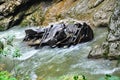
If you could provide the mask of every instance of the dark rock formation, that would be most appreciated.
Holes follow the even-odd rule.
[[[2,50],[3,50],[4,46],[2,42],[0,40],[0,54]]]
[[[21,12],[19,15],[19,12],[21,11],[17,10],[21,8],[18,8],[22,5],[20,4],[24,4],[22,2],[24,1],[20,0],[11,0],[9,1],[3,1],[3,2],[0,6],[0,23],[1,27],[0,25],[0,30],[5,30],[13,26],[14,26],[14,25],[16,22],[18,18],[18,15],[15,19],[15,17],[18,13],[20,18],[20,16]],[[21,17],[22,17],[22,16],[21,15]]]
[[[103,58],[112,59],[116,59],[120,58],[120,1],[118,0],[117,3],[116,7],[112,16],[111,19],[109,27],[109,32],[108,36],[107,41],[103,43],[103,44],[95,49],[93,47],[93,49],[88,56],[88,58]]]
[[[60,24],[51,25],[50,27],[46,28],[44,28],[36,30],[29,29],[25,31],[26,33],[26,37],[25,35],[24,41],[30,42],[29,43],[29,45],[34,46],[36,46],[38,48],[43,46],[58,47],[68,47],[72,45],[75,45],[79,43],[86,42],[92,40],[94,36],[93,37],[93,32],[89,25],[85,23],[81,24],[82,23],[71,24],[65,25],[64,23],[60,23]]]
[[[28,13],[27,12],[31,6],[32,6],[40,2],[42,0],[33,0],[35,1],[29,0],[3,0],[1,1],[0,2],[0,31],[3,30],[9,29],[10,28],[21,23],[22,20],[27,16],[31,14],[35,11],[35,8],[32,12]]]

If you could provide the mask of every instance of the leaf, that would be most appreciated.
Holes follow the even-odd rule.
[[[20,57],[21,56],[20,51],[18,48],[16,48],[13,54],[13,58],[18,57]]]
[[[15,78],[10,76],[12,75],[6,71],[1,71],[0,74],[0,80],[18,80]]]
[[[13,46],[12,43],[15,38],[15,35],[8,35],[7,38],[5,38],[7,42],[7,45],[9,45]]]

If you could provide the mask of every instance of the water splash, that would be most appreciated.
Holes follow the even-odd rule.
[[[9,34],[12,35],[14,34],[16,37],[15,41],[14,39],[14,45],[15,43],[17,47],[20,48],[22,55],[21,57],[16,59],[16,61],[19,61],[19,64],[17,65],[17,69],[16,69],[19,74],[18,75],[20,74],[23,79],[24,80],[25,76],[25,75],[29,75],[32,80],[36,80],[37,77],[43,77],[47,79],[48,78],[53,78],[68,74],[78,74],[93,75],[110,74],[115,73],[115,72],[120,70],[120,67],[115,67],[114,65],[115,63],[111,61],[107,60],[93,60],[87,59],[87,56],[92,47],[93,46],[101,44],[104,41],[107,34],[107,29],[96,29],[94,30],[95,35],[95,39],[93,41],[76,45],[77,46],[72,46],[68,48],[51,48],[47,46],[40,49],[36,50],[35,49],[28,46],[22,41],[25,35],[24,30],[28,28],[29,27],[25,28],[15,27],[7,31],[1,32],[0,33],[1,37],[5,36]],[[32,27],[31,27],[31,28],[35,29]],[[13,70],[12,72],[14,72]]]

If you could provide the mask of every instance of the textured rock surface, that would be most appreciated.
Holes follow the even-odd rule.
[[[93,31],[88,24],[84,22],[83,23],[79,23],[75,22],[77,23],[71,24],[67,23],[69,24],[61,23],[52,25],[46,28],[43,28],[35,30],[29,29],[25,30],[26,35],[24,39],[24,41],[28,43],[28,45],[37,47],[38,48],[46,46],[49,46],[53,48],[57,47],[61,48],[59,47],[70,47],[71,45],[75,45],[81,43],[91,41],[94,37]]]
[[[115,1],[117,0],[68,0],[70,1],[66,0],[64,0],[56,4],[53,4],[52,7],[49,8],[47,13],[46,14],[44,24],[48,24],[47,23],[56,21],[60,19],[67,18],[72,18],[80,20],[88,21],[95,26],[108,26],[108,25],[110,18],[111,15],[115,5]]]
[[[30,7],[31,6],[34,4],[33,1],[29,0],[4,0],[2,4],[0,6],[0,30],[5,30],[10,28],[14,26],[15,25],[19,24],[24,18],[24,17],[28,15],[27,13],[26,15],[26,12]]]
[[[117,5],[111,18],[110,24],[109,27],[109,32],[107,40],[105,43],[104,45],[104,43],[99,47],[98,47],[90,52],[89,56],[87,57],[92,58],[98,58],[96,57],[101,58],[116,59],[120,58],[120,1],[118,0],[117,3]]]
[[[29,0],[2,0],[0,3],[0,30],[5,30],[9,28],[14,26],[15,25],[21,24],[21,26],[25,26],[30,25],[34,26],[47,25],[52,22],[55,22],[61,20],[61,19],[72,18],[79,20],[83,20],[89,22],[94,26],[108,26],[109,20],[115,6],[115,4],[116,0],[33,0],[35,1]]]
[[[0,41],[0,53],[1,51],[4,47],[3,43]]]

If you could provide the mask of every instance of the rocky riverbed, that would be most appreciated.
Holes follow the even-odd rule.
[[[15,35],[15,39],[14,43],[16,47],[20,48],[22,55],[21,57],[16,59],[17,60],[11,59],[11,57],[10,56],[6,58],[0,55],[0,70],[6,70],[10,71],[14,74],[14,70],[18,70],[19,75],[24,79],[27,75],[33,80],[39,80],[44,78],[46,79],[50,78],[51,79],[57,79],[57,77],[69,74],[76,74],[74,73],[87,75],[91,80],[93,80],[101,76],[101,75],[108,74],[120,75],[119,70],[120,72],[119,64],[118,64],[116,68],[116,63],[119,63],[120,63],[120,1],[118,0],[33,0],[35,1],[29,0],[0,0],[0,36],[1,40],[7,39],[2,37],[9,35]],[[51,49],[47,47],[43,47],[42,49],[36,50],[33,48],[29,47],[22,42],[23,38],[25,35],[24,30],[30,28],[35,29],[38,27],[40,28],[49,26],[50,23],[54,24],[56,22],[61,20],[65,21],[67,18],[67,22],[74,23],[69,20],[82,21],[83,21],[89,24],[94,32],[95,38],[90,42],[85,43],[74,46],[69,47],[71,48],[64,49],[54,48],[56,49]],[[5,47],[4,42],[0,41],[0,49],[3,49]],[[14,61],[17,62],[17,68],[14,64]],[[96,77],[91,78],[92,75]],[[109,61],[112,60],[114,61]]]

